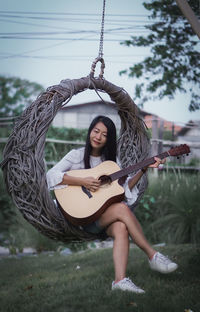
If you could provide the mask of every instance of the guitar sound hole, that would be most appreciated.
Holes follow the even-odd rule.
[[[112,181],[110,177],[106,175],[103,175],[99,177],[100,182],[101,180],[101,185],[111,184]]]

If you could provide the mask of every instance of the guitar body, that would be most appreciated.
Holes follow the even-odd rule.
[[[70,185],[63,188],[54,190],[56,198],[60,205],[62,211],[64,215],[72,224],[77,225],[86,225],[98,219],[100,216],[111,204],[122,201],[124,198],[124,188],[119,184],[117,179],[115,181],[101,185],[96,192],[92,192],[79,186]],[[67,172],[67,174],[76,177],[88,177],[90,176],[98,179],[103,176],[107,176],[120,170],[120,168],[115,162],[111,161],[104,161],[99,165],[95,167],[90,169],[72,170]]]

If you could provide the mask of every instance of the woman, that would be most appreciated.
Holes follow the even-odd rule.
[[[126,272],[129,250],[129,235],[137,246],[141,248],[146,254],[149,260],[149,264],[152,269],[164,273],[169,273],[177,269],[177,264],[173,262],[163,255],[158,252],[149,244],[144,235],[141,226],[129,207],[137,198],[138,190],[136,185],[139,180],[147,169],[146,168],[139,171],[132,177],[128,177],[124,184],[126,202],[115,203],[108,207],[96,222],[85,226],[85,230],[92,233],[98,233],[105,231],[108,236],[114,238],[113,249],[113,257],[115,273],[115,279],[112,283],[112,290],[118,289],[131,291],[137,293],[144,293],[144,291],[133,283],[130,279],[126,277]],[[80,178],[67,175],[67,171],[75,169],[81,169],[94,167],[98,165],[103,161],[108,160],[117,161],[116,156],[116,129],[112,120],[104,116],[98,116],[92,122],[89,128],[85,147],[71,151],[58,163],[51,169],[47,172],[47,180],[50,189],[65,187],[68,185],[76,185],[83,186],[92,192],[96,192],[100,185],[100,181],[92,177]],[[159,158],[155,158],[156,163],[150,166],[155,168],[159,166],[162,162]]]

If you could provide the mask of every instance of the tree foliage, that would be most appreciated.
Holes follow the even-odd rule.
[[[8,77],[0,76],[0,117],[13,116],[20,115],[23,110],[26,107],[43,91],[44,91],[43,87],[39,84],[18,78],[14,77]]]
[[[189,111],[200,109],[200,97],[199,93],[200,81],[200,58],[198,37],[194,33],[190,25],[178,7],[175,0],[166,0],[160,1],[152,0],[151,3],[143,3],[144,7],[151,12],[150,19],[155,19],[155,23],[145,26],[148,31],[148,36],[132,36],[130,40],[120,43],[127,46],[149,47],[151,52],[151,56],[147,57],[142,61],[120,72],[120,74],[126,74],[130,77],[138,78],[141,81],[136,85],[135,92],[135,99],[140,99],[140,105],[149,100],[156,99],[162,99],[166,97],[173,99],[177,91],[186,93],[187,91],[191,96],[191,100],[189,104]],[[199,10],[199,2],[194,0],[187,1],[197,16]]]

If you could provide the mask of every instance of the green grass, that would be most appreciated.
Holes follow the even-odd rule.
[[[5,312],[19,312],[45,311],[68,312],[77,311],[96,312],[104,311],[115,312],[119,311],[172,312],[184,312],[185,309],[190,309],[195,312],[200,311],[200,301],[199,297],[200,289],[200,246],[194,245],[178,245],[166,247],[159,250],[165,254],[167,254],[179,264],[179,269],[175,272],[167,275],[163,275],[150,270],[145,256],[140,249],[131,249],[127,275],[138,285],[146,290],[146,295],[140,295],[119,291],[111,292],[111,283],[113,278],[112,249],[98,250],[88,250],[82,253],[76,253],[66,257],[54,252],[52,256],[43,254],[33,257],[11,258],[1,258],[0,263],[0,311]],[[81,269],[76,269],[78,265]]]

